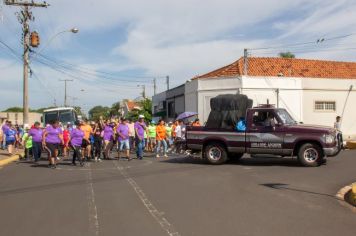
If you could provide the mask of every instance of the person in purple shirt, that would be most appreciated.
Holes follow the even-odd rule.
[[[135,124],[134,126],[135,130],[136,142],[136,154],[138,159],[141,160],[143,159],[143,150],[145,145],[144,142],[144,134],[146,131],[146,125],[144,121],[144,117],[145,118],[143,115],[139,115],[138,120]]]
[[[5,135],[8,130],[10,129],[11,125],[11,121],[6,120],[2,127],[3,137],[3,143],[0,145],[2,145],[2,149],[5,150],[7,145],[6,144],[6,135]]]
[[[110,151],[113,145],[114,135],[114,128],[115,124],[113,123],[109,123],[109,121],[106,121],[105,124],[103,131],[104,149],[104,159],[109,159],[110,157]]]
[[[36,163],[40,160],[41,156],[42,148],[42,141],[43,131],[40,127],[40,123],[39,122],[35,122],[33,127],[30,130],[28,134],[30,135],[28,136],[32,136],[32,149],[34,157],[35,163]]]
[[[43,133],[42,143],[43,147],[47,150],[49,157],[49,167],[55,169],[56,167],[56,161],[58,154],[59,146],[60,144],[64,144],[62,132],[63,132],[59,125],[59,121],[52,121],[49,126],[47,126]]]
[[[81,166],[84,166],[84,157],[82,154],[82,144],[84,136],[84,131],[81,130],[81,126],[79,121],[75,122],[76,128],[72,130],[70,134],[71,140],[70,139],[71,146],[73,150],[73,155],[72,164],[75,165],[76,165],[76,159],[78,158]]]
[[[123,118],[122,123],[119,124],[116,131],[117,131],[119,144],[120,144],[118,152],[118,159],[120,159],[120,154],[123,150],[125,147],[126,155],[126,156],[129,161],[131,160],[130,155],[130,140],[129,131],[128,120]]]

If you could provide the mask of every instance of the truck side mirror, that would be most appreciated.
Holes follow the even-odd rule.
[[[40,121],[41,119],[41,123],[43,123],[43,116],[41,116]]]

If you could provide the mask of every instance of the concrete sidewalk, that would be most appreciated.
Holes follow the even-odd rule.
[[[19,160],[22,155],[23,157],[23,151],[24,150],[20,149],[14,155],[10,156],[8,154],[7,150],[0,150],[0,167],[1,167],[15,161]]]

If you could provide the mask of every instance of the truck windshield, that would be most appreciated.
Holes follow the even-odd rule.
[[[47,124],[58,119],[58,112],[56,111],[53,111],[49,112],[45,112],[44,115],[44,123]]]
[[[64,124],[69,122],[74,123],[75,119],[74,115],[72,110],[66,110],[62,111],[59,111],[59,121],[63,123]]]
[[[292,125],[297,123],[287,111],[283,109],[278,109],[276,112],[280,119],[283,123],[284,124],[288,125]]]

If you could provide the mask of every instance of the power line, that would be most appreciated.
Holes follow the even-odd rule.
[[[95,70],[85,67],[77,65],[61,60],[54,59],[50,57],[44,55],[40,53],[33,51],[33,53],[47,60],[60,64],[68,66],[73,67],[78,70],[85,71],[89,71],[93,72],[97,74],[102,74],[107,75],[126,82],[132,82],[130,81],[137,82],[146,82],[146,79],[145,81],[139,80],[141,81],[125,80],[125,78],[145,79],[160,78],[166,78],[166,76],[148,76],[136,75],[138,76],[132,75],[122,75],[122,77],[118,76],[120,77],[118,78],[117,74],[100,70]]]
[[[349,37],[356,34],[354,33],[349,33],[351,34],[347,34],[339,36],[328,38],[320,38],[314,41],[302,42],[301,43],[285,44],[273,46],[264,47],[256,48],[250,48],[247,50],[252,51],[262,50],[271,49],[276,49],[288,47],[292,47],[306,45],[316,45],[322,43],[326,41],[331,41]]]

